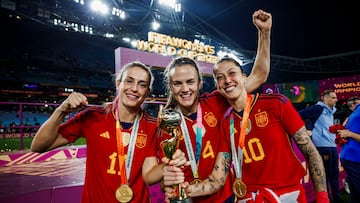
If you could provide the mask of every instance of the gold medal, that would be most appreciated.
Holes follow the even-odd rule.
[[[116,190],[115,195],[117,200],[122,203],[126,203],[130,201],[133,197],[133,192],[129,185],[125,184],[121,184],[119,188]]]
[[[196,178],[192,181],[191,182],[190,184],[192,185],[195,184],[202,182],[202,180],[198,178]]]
[[[240,179],[242,178],[236,178],[234,183],[233,184],[233,191],[235,195],[239,198],[243,198],[246,194],[247,193],[247,189],[245,183]]]

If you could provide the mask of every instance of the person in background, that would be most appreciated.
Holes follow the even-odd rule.
[[[340,157],[341,163],[347,175],[346,179],[348,183],[350,190],[350,202],[353,203],[360,201],[360,155],[359,157],[360,151],[360,97],[353,97],[348,99],[347,103],[349,108],[353,113],[349,116],[344,129],[342,130],[338,130],[338,134],[339,134],[341,138],[348,140],[342,147],[340,153]]]
[[[350,114],[355,111],[355,107],[359,104],[360,97],[356,96],[352,96],[354,97],[350,97],[347,101],[347,106],[350,112]],[[349,117],[349,115],[343,123],[343,125],[346,125],[347,122]]]
[[[339,159],[337,147],[335,142],[336,134],[329,131],[330,126],[334,126],[334,116],[333,116],[336,111],[337,96],[334,90],[325,90],[321,95],[321,101],[319,101],[314,105],[299,111],[299,113],[303,119],[303,120],[310,119],[313,121],[312,126],[313,124],[312,133],[312,140],[320,154],[323,160],[324,165],[326,173],[327,182],[330,186],[330,190],[329,194],[331,194],[332,198],[329,198],[335,203],[341,202],[340,192],[339,185]],[[317,117],[317,120],[312,118]]]
[[[337,110],[336,111],[334,114],[334,121],[335,123],[344,124],[344,123],[346,119],[351,113],[352,112],[347,105],[346,103],[346,105],[339,102],[338,101],[336,106],[335,106]]]
[[[164,167],[164,185],[167,186],[173,185],[172,181],[178,178],[180,182],[185,181],[192,182],[192,184],[206,179],[212,171],[214,166],[217,168],[220,164],[228,173],[230,169],[230,153],[221,151],[219,143],[223,138],[219,136],[219,129],[220,122],[229,106],[225,98],[216,91],[198,96],[202,81],[200,72],[197,64],[192,59],[185,57],[181,57],[172,61],[165,70],[165,77],[167,78],[170,95],[168,104],[166,108],[172,108],[177,109],[183,114],[186,127],[182,128],[184,139],[181,140],[180,147],[181,151],[187,152],[188,159],[192,162],[190,167],[185,167],[183,172],[180,167]],[[258,30],[258,45],[257,54],[251,74],[246,78],[245,89],[250,92],[253,91],[266,81],[270,68],[270,35],[272,23],[272,19],[271,14],[262,10],[258,10],[253,13],[252,19],[255,26]],[[223,202],[228,200],[232,195],[232,185],[230,176],[221,180],[223,187],[217,193],[210,195],[205,195],[191,198],[193,202]],[[174,189],[166,186],[165,190],[168,199],[174,197],[173,193]],[[168,139],[167,135],[160,135],[160,141],[164,139]]]
[[[31,150],[35,152],[44,152],[74,142],[81,137],[85,137],[87,146],[86,163],[86,170],[82,198],[82,203],[93,202],[143,202],[150,202],[150,197],[147,188],[147,184],[152,184],[160,181],[162,177],[162,170],[163,164],[157,164],[155,133],[157,129],[156,118],[148,116],[140,107],[150,92],[153,81],[153,77],[149,68],[140,62],[133,62],[124,66],[122,70],[116,78],[116,85],[117,95],[113,102],[106,103],[102,106],[93,106],[83,109],[88,105],[87,98],[82,94],[78,92],[71,93],[52,114],[36,133],[31,145]],[[173,159],[182,166],[186,161],[184,154],[178,151],[174,154]],[[71,112],[79,111],[83,110],[64,123],[64,118]]]

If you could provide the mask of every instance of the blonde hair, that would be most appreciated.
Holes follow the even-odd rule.
[[[149,87],[148,85],[149,92],[151,92],[154,79],[154,77],[151,71],[150,67],[149,67],[142,63],[137,61],[133,62],[131,62],[123,66],[123,67],[120,72],[115,75],[114,74],[115,81],[115,85],[117,81],[122,82],[124,74],[128,69],[136,67],[139,67],[147,72],[150,80],[149,83]],[[113,102],[108,102],[103,105],[106,112],[108,113],[114,110],[114,104],[110,109],[110,104],[115,103],[118,99],[118,93],[116,93],[116,96]]]
[[[115,78],[115,82],[117,81],[122,82],[123,76],[125,71],[126,71],[131,68],[135,67],[139,67],[147,72],[150,79],[149,84],[149,89],[151,92],[153,83],[154,80],[154,77],[151,71],[150,67],[149,67],[142,63],[137,61],[135,62],[131,62],[125,65],[118,74],[117,74]]]

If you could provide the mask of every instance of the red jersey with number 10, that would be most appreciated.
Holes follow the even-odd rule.
[[[248,192],[254,192],[260,189],[268,188],[274,190],[299,185],[306,171],[297,157],[292,147],[289,136],[295,134],[304,124],[298,113],[294,108],[288,98],[280,94],[266,95],[262,95],[256,94],[252,100],[250,113],[247,126],[243,151],[242,181],[247,185]],[[226,145],[231,152],[230,137],[230,116],[229,114],[221,124],[222,132],[226,140]],[[235,134],[234,132],[235,142],[235,146],[238,146],[241,127],[242,116],[233,111],[232,113],[234,120]]]

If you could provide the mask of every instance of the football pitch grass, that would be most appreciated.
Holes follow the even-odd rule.
[[[34,138],[23,138],[23,142],[21,147],[21,140],[18,138],[3,138],[5,139],[0,139],[0,153],[2,152],[6,152],[20,150],[29,150],[31,145],[32,139]],[[85,138],[81,138],[71,145],[82,145],[86,144]]]

